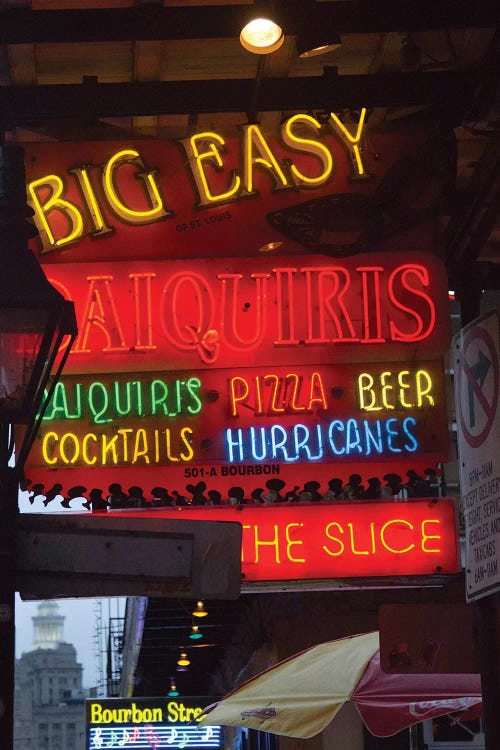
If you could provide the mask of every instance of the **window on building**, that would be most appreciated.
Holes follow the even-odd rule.
[[[62,727],[61,723],[52,723],[51,750],[62,750],[63,740],[62,731]]]
[[[76,731],[76,727],[75,723],[66,723],[66,750],[76,750],[77,738]]]
[[[46,723],[40,723],[38,727],[38,747],[41,749],[49,747],[48,724]]]

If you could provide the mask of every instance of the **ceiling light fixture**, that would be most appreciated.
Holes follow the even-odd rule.
[[[188,657],[187,658],[187,653],[183,651],[184,652],[181,652],[178,660],[177,661],[177,665],[181,667],[186,667],[190,665],[190,661]]]
[[[199,626],[193,624],[192,627],[191,632],[189,636],[190,639],[195,640],[201,639],[203,638],[203,634],[199,631]]]
[[[199,617],[203,617],[207,616],[208,613],[204,606],[204,605],[203,601],[199,600],[197,603],[196,607],[192,613],[193,616]]]
[[[274,21],[269,18],[263,17],[254,18],[245,25],[241,31],[240,36],[240,43],[249,52],[260,55],[269,54],[279,49],[284,44],[284,38],[283,29]]]
[[[338,33],[310,25],[297,35],[296,46],[299,58],[307,58],[326,54],[335,50],[342,46],[342,40]]]
[[[258,248],[258,252],[263,253],[273,252],[273,251],[277,249],[283,245],[283,241],[272,241],[270,242],[265,244]]]
[[[169,690],[167,694],[170,697],[175,697],[179,696],[179,692],[177,690],[174,679],[172,676],[170,679],[170,686]]]

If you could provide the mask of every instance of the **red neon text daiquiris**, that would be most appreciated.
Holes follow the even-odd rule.
[[[421,265],[407,263],[394,270],[389,278],[388,289],[389,298],[395,307],[415,318],[417,328],[411,332],[399,331],[393,320],[389,322],[392,340],[411,341],[419,341],[425,339],[434,328],[436,319],[434,304],[428,295],[418,288],[419,285],[428,286],[429,280],[427,269]],[[398,283],[401,287],[401,291],[409,293],[411,299],[412,295],[424,298],[429,305],[430,316],[427,325],[414,307],[406,305],[397,295]],[[410,281],[412,277],[417,282],[417,286],[412,285]]]
[[[171,357],[162,367],[221,365],[242,354],[252,357],[258,352],[268,354],[287,348],[287,355],[308,359],[307,351],[321,352],[325,347],[343,345],[359,343],[373,347],[398,342],[413,344],[430,338],[435,330],[437,316],[435,300],[439,300],[440,283],[424,263],[396,263],[373,265],[348,263],[325,265],[321,263],[298,267],[277,264],[276,259],[246,259],[231,261],[240,270],[233,272],[228,262],[198,261],[195,271],[189,262],[169,261],[102,264],[103,273],[95,274],[96,267],[84,264],[50,267],[49,278],[68,298],[75,300],[80,334],[71,356],[105,353],[109,356],[142,352],[153,358],[161,352],[182,355],[182,363],[173,366]]]

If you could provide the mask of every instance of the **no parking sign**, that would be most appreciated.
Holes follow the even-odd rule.
[[[466,534],[466,594],[469,602],[500,590],[500,573],[498,563],[500,552],[500,425],[499,404],[500,358],[500,311],[495,309],[478,318],[466,327],[454,338],[455,390],[460,468],[461,492]]]

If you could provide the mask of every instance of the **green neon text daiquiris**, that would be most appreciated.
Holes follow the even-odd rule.
[[[202,403],[200,395],[201,381],[194,376],[185,380],[178,379],[170,383],[157,379],[147,382],[137,380],[122,382],[116,380],[109,383],[94,380],[89,384],[60,382],[56,384],[52,400],[44,417],[44,422],[58,419],[77,420],[90,416],[93,424],[106,424],[119,417],[130,416],[154,416],[158,414],[172,418],[182,414],[196,415],[201,411]]]

